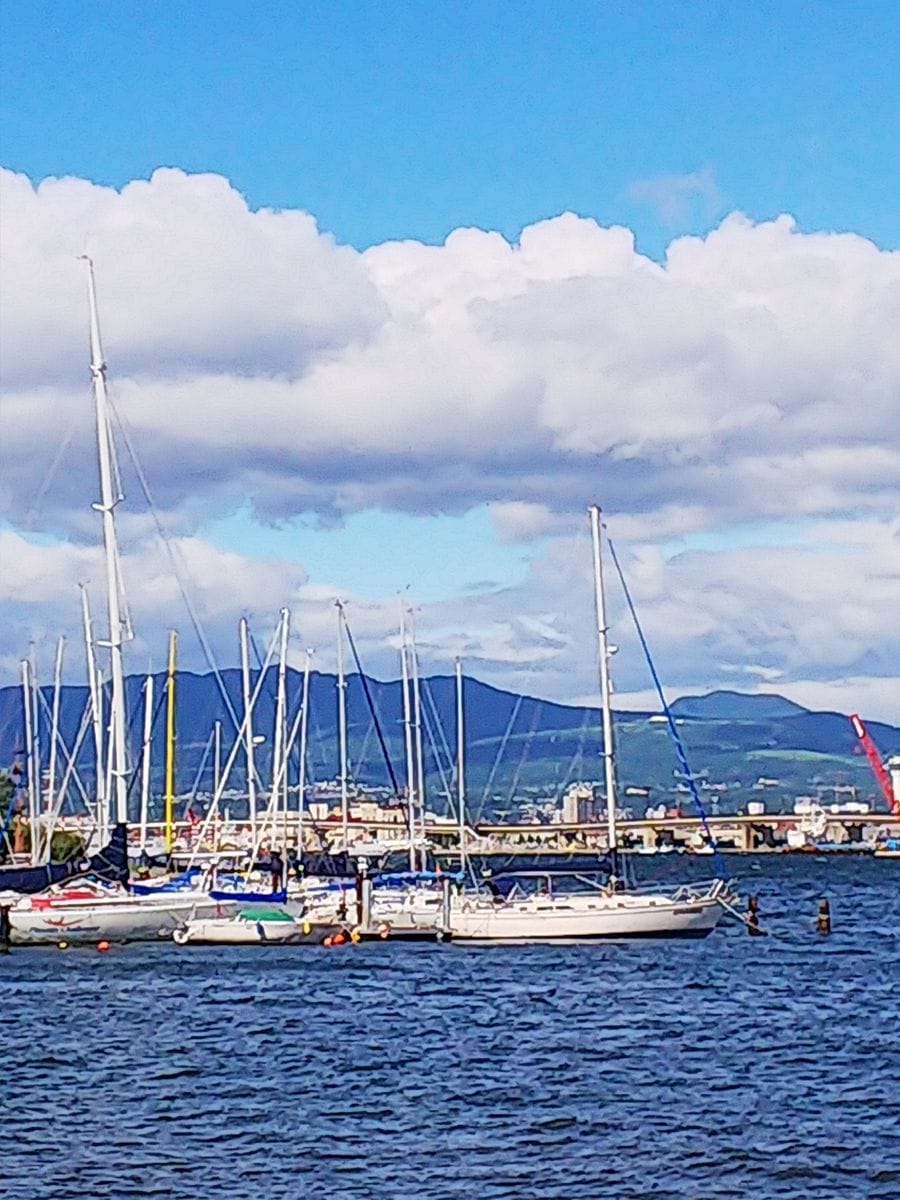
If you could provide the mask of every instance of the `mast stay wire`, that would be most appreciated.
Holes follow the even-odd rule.
[[[523,740],[519,761],[513,773],[510,783],[508,795],[508,803],[512,804],[517,790],[522,773],[528,759],[543,706],[543,702],[539,700],[535,703],[529,730]]]
[[[182,820],[186,819],[191,806],[197,797],[203,775],[205,771],[213,746],[215,735],[215,729],[213,728],[207,738],[198,768],[195,773],[192,785],[185,802],[182,807]]]
[[[26,528],[32,528],[34,520],[38,515],[41,504],[49,491],[66,454],[73,441],[80,418],[80,408],[76,405],[72,405],[70,411],[70,422],[44,475],[43,479],[27,503],[24,514]]]
[[[250,645],[257,662],[257,668],[260,673],[258,677],[261,681],[260,695],[268,695],[273,704],[273,711],[277,706],[276,700],[277,692],[277,670],[272,663],[272,670],[263,668],[263,662],[258,643],[248,621],[248,632]],[[263,792],[267,790],[263,782],[261,772],[258,764],[258,760],[255,756],[253,769],[259,789]],[[273,747],[266,747],[271,755]]]
[[[444,731],[439,712],[427,679],[422,680],[422,691],[431,710],[430,716],[427,708],[423,709],[423,719],[432,754],[444,794],[448,801],[448,812],[457,817],[454,800],[450,789],[455,782],[456,770]],[[449,780],[445,769],[441,751],[446,755],[447,766],[450,776]],[[440,737],[441,747],[437,745],[434,734],[435,727]]]
[[[90,705],[88,701],[84,709],[78,731],[70,754],[58,731],[58,745],[65,760],[65,769],[57,793],[53,798],[53,803],[49,813],[48,831],[51,837],[55,828],[56,822],[61,812],[71,784],[73,780],[89,815],[91,811],[90,802],[77,770],[77,760],[87,733],[91,727],[90,714]],[[92,836],[97,822],[93,821],[88,837]]]
[[[57,748],[64,760],[64,769],[68,771],[69,762],[74,762],[81,747],[84,737],[82,729],[86,719],[83,713],[76,737],[75,748],[70,752],[60,729],[56,728],[55,735]],[[43,689],[39,688],[37,690],[39,709],[52,728],[52,716],[49,703],[43,693]],[[74,782],[77,789],[86,805],[88,804],[88,798],[87,791],[76,769],[70,782]]]
[[[374,717],[370,713],[368,724],[360,746],[357,753],[357,759],[356,764],[349,760],[349,752],[348,755],[348,764],[351,781],[358,783],[360,775],[366,763],[366,758],[369,751],[369,745],[375,729]]]
[[[613,543],[607,532],[607,544],[623,590],[624,596],[652,677],[657,695],[667,722],[682,772],[687,782],[705,834],[712,849],[719,878],[727,879],[728,875],[701,799],[694,775],[691,769],[683,741],[679,733],[669,705],[666,700],[660,679]]]
[[[584,753],[589,729],[591,725],[592,709],[586,706],[581,726],[578,731],[578,740],[562,782],[557,784],[558,794],[560,797],[575,778],[576,774],[584,774]]]
[[[167,702],[167,697],[164,690],[160,689],[155,705],[151,721],[150,735],[148,740],[152,743],[153,735],[156,731],[158,721],[163,709]],[[133,769],[130,773],[131,777],[128,784],[127,795],[130,798],[140,777],[139,770]],[[137,719],[137,707],[135,707],[129,727],[130,734]],[[140,744],[140,749],[142,753],[146,744],[142,736]]]
[[[506,727],[484,787],[477,815],[475,819],[475,824],[481,821],[486,803],[498,769],[523,702],[524,696],[519,693],[514,704]]]
[[[376,732],[397,805],[405,812],[407,829],[412,842],[413,836],[413,816],[410,797],[403,798],[398,779],[391,759],[389,750],[370,688],[368,679],[363,669],[352,632],[345,616],[344,627],[353,658],[357,668],[364,694],[371,716],[374,721]]]
[[[439,732],[448,760],[452,765],[452,759],[437,709],[426,678],[422,676],[418,646],[414,640],[412,646],[413,662],[420,681],[420,690],[425,699],[431,706],[433,715],[430,719],[427,704],[420,706],[419,719],[427,736],[434,763],[443,789],[449,800],[449,791],[447,778],[443,766],[432,726],[432,719]],[[424,806],[425,777],[419,781],[424,794],[420,799]],[[428,773],[424,763],[425,755],[423,755],[423,772],[426,779]],[[454,771],[451,764],[450,771]]]
[[[379,743],[394,793],[397,801],[401,803],[401,792],[399,784],[373,698],[370,691],[369,682],[363,670],[361,662],[349,624],[345,618],[344,627],[347,634],[348,641],[359,675],[369,710],[375,724],[375,728]],[[409,816],[409,806],[407,802],[406,807]]]
[[[447,739],[430,683],[430,679],[427,677],[421,680],[422,688],[430,705],[433,718],[438,732],[440,736],[441,745],[448,764],[452,764],[454,760],[454,756],[449,746]]]
[[[109,405],[148,506],[154,525],[171,563],[178,588],[208,666],[213,673],[228,714],[236,731],[241,725],[225,686],[223,678],[195,606],[184,583],[184,577],[190,574],[179,551],[172,541],[162,522],[145,473],[135,450],[127,421],[119,411],[112,394],[109,395]]]

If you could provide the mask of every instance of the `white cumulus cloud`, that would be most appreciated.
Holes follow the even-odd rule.
[[[683,688],[730,679],[741,662],[779,673],[779,686],[839,687],[841,678],[877,680],[869,694],[894,698],[899,718],[896,529],[900,475],[900,256],[851,233],[803,233],[788,216],[760,224],[734,213],[706,236],[675,238],[661,264],[636,253],[632,232],[568,213],[527,227],[515,244],[492,232],[459,228],[440,247],[395,241],[360,252],[337,244],[305,211],[252,210],[225,178],[166,169],[116,190],[73,178],[32,181],[2,171],[2,472],[0,502],[19,569],[2,584],[11,610],[0,649],[6,663],[63,613],[96,542],[94,453],[87,368],[83,251],[95,260],[115,411],[138,453],[165,524],[180,544],[217,630],[249,607],[312,604],[310,588],[332,589],[307,566],[271,562],[264,568],[202,537],[203,522],[249,508],[264,523],[312,513],[327,523],[370,508],[430,515],[488,506],[499,538],[538,545],[526,584],[436,607],[423,617],[436,663],[466,649],[494,680],[525,685],[517,664],[535,664],[530,690],[572,696],[590,689],[589,589],[580,530],[587,502],[601,500],[623,547],[647,623]],[[151,520],[122,508],[123,541],[151,629],[163,625],[171,591]],[[386,665],[395,601],[359,596],[370,644]],[[731,536],[754,522],[773,530],[802,519],[802,532],[748,549]],[[673,557],[671,545],[700,534],[719,539]],[[130,498],[140,494],[126,453],[121,453]],[[697,177],[689,187],[706,195],[715,181]],[[36,532],[58,540],[36,546]]]

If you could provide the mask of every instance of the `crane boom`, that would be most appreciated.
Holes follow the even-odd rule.
[[[890,776],[883,764],[881,755],[858,714],[854,714],[849,717],[854,732],[862,747],[890,810],[896,815],[900,815],[900,800],[894,798],[892,783]]]

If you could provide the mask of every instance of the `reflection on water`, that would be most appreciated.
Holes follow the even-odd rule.
[[[741,859],[746,885],[758,893],[769,938],[752,939],[733,926],[700,943],[480,948],[370,944],[330,951],[308,947],[179,949],[167,944],[114,948],[111,952],[19,950],[0,962],[4,1022],[2,1196],[9,1200],[288,1198],[530,1198],[644,1200],[886,1200],[900,1195],[900,1037],[900,862],[762,858],[757,871]],[[835,933],[826,940],[814,934],[817,899],[831,900]],[[642,874],[683,875],[686,864],[644,860]]]

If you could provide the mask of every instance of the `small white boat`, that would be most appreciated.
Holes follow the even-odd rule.
[[[284,910],[276,907],[248,906],[232,914],[189,919],[173,932],[173,940],[179,945],[194,944],[209,945],[214,944],[247,945],[279,944],[311,939],[313,935],[312,925],[304,925]]]

